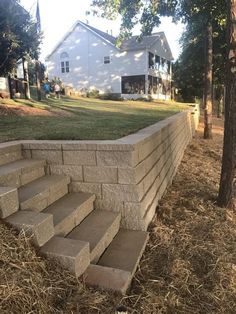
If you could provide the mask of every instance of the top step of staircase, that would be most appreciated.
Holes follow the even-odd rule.
[[[0,166],[17,160],[22,159],[22,151],[21,144],[17,143],[0,143]]]

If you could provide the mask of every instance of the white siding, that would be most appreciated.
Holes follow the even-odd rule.
[[[146,51],[137,51],[121,52],[115,47],[109,43],[106,42],[98,36],[80,25],[77,25],[73,32],[65,39],[59,47],[50,57],[47,62],[48,68],[49,78],[60,77],[65,85],[69,85],[78,90],[83,88],[90,89],[97,89],[103,92],[121,93],[121,76],[138,75],[147,74],[147,60]],[[61,73],[60,62],[60,54],[65,51],[69,54],[70,69],[70,73]],[[104,56],[110,56],[111,60],[111,64],[104,64]]]

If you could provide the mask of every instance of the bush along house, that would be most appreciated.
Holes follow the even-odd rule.
[[[148,98],[150,96],[155,99],[165,99],[167,100],[171,98],[171,86],[172,66],[171,62],[173,58],[171,51],[164,32],[159,32],[148,36],[144,36],[140,41],[137,35],[123,41],[119,48],[116,45],[116,38],[109,34],[101,31],[85,23],[78,21],[59,43],[47,58],[48,75],[49,79],[55,77],[60,77],[65,85],[69,86],[78,92],[91,91],[97,90],[101,94],[111,94],[123,97],[127,99]]]

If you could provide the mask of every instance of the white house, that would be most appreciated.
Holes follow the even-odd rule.
[[[76,91],[97,89],[101,93],[113,93],[121,95],[126,98],[136,98],[150,95],[154,98],[165,99],[169,99],[171,94],[171,62],[173,59],[171,51],[164,33],[163,32],[155,33],[149,36],[144,36],[141,42],[136,35],[124,41],[119,48],[116,45],[116,38],[93,27],[80,21],[78,21],[74,26],[64,37],[47,58],[47,62],[49,79],[55,77],[60,77],[64,84],[73,87]]]

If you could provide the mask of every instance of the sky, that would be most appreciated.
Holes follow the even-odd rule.
[[[82,21],[105,32],[110,31],[115,37],[119,32],[119,20],[115,21],[110,21],[99,18],[96,18],[92,16],[86,16],[85,12],[90,9],[91,0],[66,0],[62,1],[56,0],[39,0],[39,4],[41,20],[41,26],[43,33],[43,41],[41,49],[41,59],[43,60],[53,49],[57,44],[78,20]],[[178,41],[183,31],[183,25],[179,24],[178,25],[171,23],[171,18],[163,18],[159,28],[154,29],[154,31],[164,31],[172,51],[174,57],[176,60],[180,52],[180,48]],[[21,0],[20,3],[30,12],[33,17],[35,17],[36,6],[37,0]],[[139,34],[139,29],[137,26],[134,30],[135,35]]]

